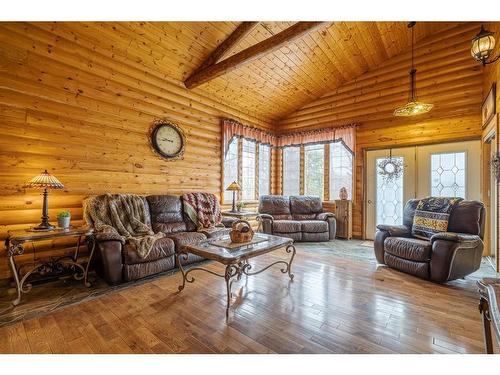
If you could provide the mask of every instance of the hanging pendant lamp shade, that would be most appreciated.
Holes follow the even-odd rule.
[[[408,102],[404,105],[395,109],[393,113],[394,116],[412,116],[421,114],[429,112],[433,108],[433,104],[424,103],[417,100],[416,79],[416,73],[417,71],[414,67],[414,32],[413,27],[415,26],[415,22],[410,22],[408,26],[411,30],[412,45],[411,68],[409,72],[410,82],[410,87],[408,99]]]

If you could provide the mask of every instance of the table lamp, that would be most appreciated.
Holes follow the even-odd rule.
[[[48,208],[48,189],[63,189],[64,185],[55,177],[51,175],[46,170],[39,175],[35,177],[29,182],[25,186],[26,188],[35,189],[44,189],[43,196],[43,204],[41,222],[38,226],[31,228],[31,230],[38,231],[49,231],[55,228],[49,223]]]
[[[233,181],[226,189],[226,191],[232,191],[233,193],[232,209],[231,212],[237,212],[235,204],[236,204],[235,200],[235,196],[236,192],[241,190],[241,186],[235,181]]]

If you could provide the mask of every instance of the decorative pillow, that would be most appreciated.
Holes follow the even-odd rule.
[[[454,206],[462,200],[462,198],[450,197],[452,198],[442,197],[429,197],[420,200],[416,208],[412,228],[412,236],[423,239],[429,239],[433,235],[440,232],[446,232],[448,228],[449,217]]]

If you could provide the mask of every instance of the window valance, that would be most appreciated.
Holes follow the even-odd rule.
[[[352,124],[340,127],[334,127],[308,131],[288,133],[281,135],[277,135],[273,133],[244,125],[232,119],[222,119],[223,131],[223,141],[224,153],[227,153],[230,141],[235,136],[253,140],[257,142],[270,145],[273,147],[282,147],[306,144],[315,143],[325,143],[329,142],[342,141],[351,152],[354,153],[355,147],[355,132],[356,124]]]

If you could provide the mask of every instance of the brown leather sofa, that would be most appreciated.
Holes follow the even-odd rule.
[[[334,213],[323,212],[323,208],[321,199],[317,197],[307,196],[288,196],[266,195],[260,197],[258,219],[262,224],[262,229],[264,233],[291,238],[297,241],[326,241],[334,239],[336,234],[336,221]]]
[[[448,232],[436,234],[427,240],[412,237],[411,230],[416,207],[420,199],[412,199],[405,204],[403,215],[403,225],[394,226],[378,225],[374,243],[375,255],[378,262],[406,273],[437,282],[445,282],[464,277],[479,269],[482,257],[485,215],[485,209],[483,203],[478,201],[462,201],[452,210],[448,225]]]
[[[98,273],[108,283],[112,285],[141,278],[161,272],[167,271],[176,267],[175,254],[183,246],[190,243],[195,243],[206,239],[214,235],[206,232],[197,232],[194,223],[183,214],[182,200],[180,196],[166,195],[152,195],[146,197],[150,216],[150,224],[154,232],[165,232],[166,237],[157,240],[146,259],[140,258],[132,245],[127,243],[122,246],[121,242],[116,240],[98,242],[96,247],[95,266]],[[223,217],[223,223],[227,228],[217,232],[218,236],[229,232],[229,228],[235,219]],[[189,253],[186,261],[182,260],[183,265],[201,261],[204,259]]]

